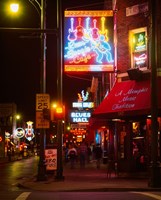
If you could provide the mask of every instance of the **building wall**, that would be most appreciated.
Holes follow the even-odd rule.
[[[148,55],[147,68],[150,72],[152,66],[151,63],[151,46],[152,38],[151,31],[152,27],[151,20],[151,13],[150,0],[115,0],[116,4],[116,8],[117,24],[116,22],[117,28],[117,65],[118,73],[123,74],[130,68],[131,68],[131,60],[129,40],[129,31],[140,28],[147,27],[147,51]],[[161,5],[160,0],[155,0],[156,4],[156,13],[155,17],[156,21],[156,33],[155,37],[157,40],[156,44],[157,50],[157,68],[159,72],[159,75],[161,75],[161,14],[160,9],[161,11]],[[134,164],[131,155],[132,142],[128,142],[132,140],[131,136],[130,123],[129,125],[129,129],[125,131],[127,132],[125,144],[126,150],[125,152],[129,154],[124,156],[127,158],[121,160],[123,160],[122,165],[122,169],[124,168],[129,169],[127,168],[132,169],[131,165],[127,166],[127,165],[128,164],[123,161],[128,161],[128,163],[133,165]],[[132,13],[130,16],[127,16],[126,9],[130,7],[134,7],[136,5],[141,5],[143,4],[147,4],[148,6],[148,10],[144,9],[146,6],[141,9],[137,14]],[[127,72],[126,75],[127,77]]]
[[[157,23],[156,21],[157,27],[157,38],[158,52],[157,56],[158,64],[157,62],[158,66],[158,70],[160,71],[160,76],[161,74],[161,14],[160,9],[161,11],[161,5],[160,0],[157,0]]]
[[[141,4],[147,2],[146,0],[137,0],[133,1],[125,0],[118,0],[116,8],[117,8],[117,34],[118,42],[117,46],[118,54],[118,70],[123,73],[127,71],[127,69],[131,68],[130,52],[129,41],[129,31],[133,29],[144,27],[149,27],[149,17],[147,12],[145,12],[129,16],[126,16],[126,8],[136,5]]]

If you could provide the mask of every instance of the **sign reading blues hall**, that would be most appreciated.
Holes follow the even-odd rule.
[[[80,111],[82,112],[78,111],[74,111],[70,113],[70,119],[71,123],[88,123],[89,121],[90,116],[91,118],[91,112],[87,111]]]

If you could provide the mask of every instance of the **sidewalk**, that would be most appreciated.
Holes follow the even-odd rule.
[[[126,174],[121,174],[116,177],[113,173],[110,178],[107,178],[106,167],[106,166],[102,164],[101,169],[96,169],[95,165],[90,163],[84,169],[80,169],[78,164],[75,169],[70,169],[70,168],[69,164],[65,165],[63,171],[64,180],[59,181],[55,179],[55,174],[48,173],[47,177],[48,176],[46,181],[38,181],[36,180],[36,176],[31,178],[27,178],[21,181],[17,186],[22,187],[34,190],[41,191],[161,191],[161,187],[159,188],[154,188],[148,187],[148,178],[146,177],[141,176],[137,174],[130,176]]]

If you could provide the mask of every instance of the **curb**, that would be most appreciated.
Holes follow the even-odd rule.
[[[128,192],[132,191],[139,192],[160,192],[161,190],[161,188],[119,188],[115,187],[117,188],[92,188],[84,189],[86,188],[80,189],[61,189],[59,188],[51,190],[46,189],[44,190],[43,188],[43,191],[50,192]],[[33,187],[32,188],[26,185],[19,183],[18,182],[17,187],[25,189],[29,189],[35,191],[42,191],[41,189],[37,189]]]

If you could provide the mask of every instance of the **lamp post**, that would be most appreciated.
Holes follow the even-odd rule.
[[[61,0],[57,0],[57,32],[58,30],[57,39],[57,89],[58,101],[61,106],[62,106],[63,102],[63,86],[62,88],[63,80],[63,47],[62,43],[63,39],[62,34],[62,2]],[[63,127],[62,120],[60,119],[58,119],[57,124],[58,146],[57,166],[57,170],[56,179],[59,180],[64,180],[63,171],[62,153],[62,141]]]
[[[4,28],[4,31],[8,31],[6,30],[13,31],[27,31],[31,32],[34,31],[41,32],[41,68],[40,93],[45,94],[46,92],[46,33],[49,32],[56,33],[57,35],[57,48],[58,52],[57,57],[57,81],[58,101],[61,106],[62,104],[62,96],[63,98],[62,91],[62,73],[63,66],[62,61],[63,63],[62,50],[62,21],[61,0],[57,0],[57,29],[49,30],[46,29],[46,0],[41,0],[41,4],[36,0],[29,0],[29,1],[36,9],[39,13],[39,11],[37,8],[34,3],[36,3],[38,6],[41,12],[41,29],[35,29],[31,28],[23,29],[10,28],[8,29]],[[45,156],[44,151],[45,153],[46,137],[46,129],[42,128],[41,127],[40,134],[40,158],[38,166],[38,171],[37,180],[40,181],[46,180]],[[55,176],[59,179],[63,179],[62,152],[62,135],[63,131],[62,120],[58,120],[58,163],[57,176]]]
[[[35,5],[34,3],[36,3],[39,8],[41,12],[40,18],[41,22],[41,25],[40,30],[36,29],[35,29],[36,31],[40,31],[41,32],[40,37],[41,35],[41,64],[40,87],[40,93],[45,94],[46,92],[46,31],[46,0],[41,0],[41,4],[36,0],[29,0],[30,3],[34,6],[38,13],[39,13],[39,11]],[[38,167],[38,171],[37,180],[40,181],[46,180],[46,173],[45,158],[45,154],[46,136],[46,129],[42,128],[41,127],[40,134],[40,157]],[[13,4],[12,3],[11,8],[13,12],[17,12],[18,8],[18,4]],[[25,29],[11,29],[11,28],[8,30],[28,31],[34,31],[34,30],[32,27],[30,30],[29,28]]]

